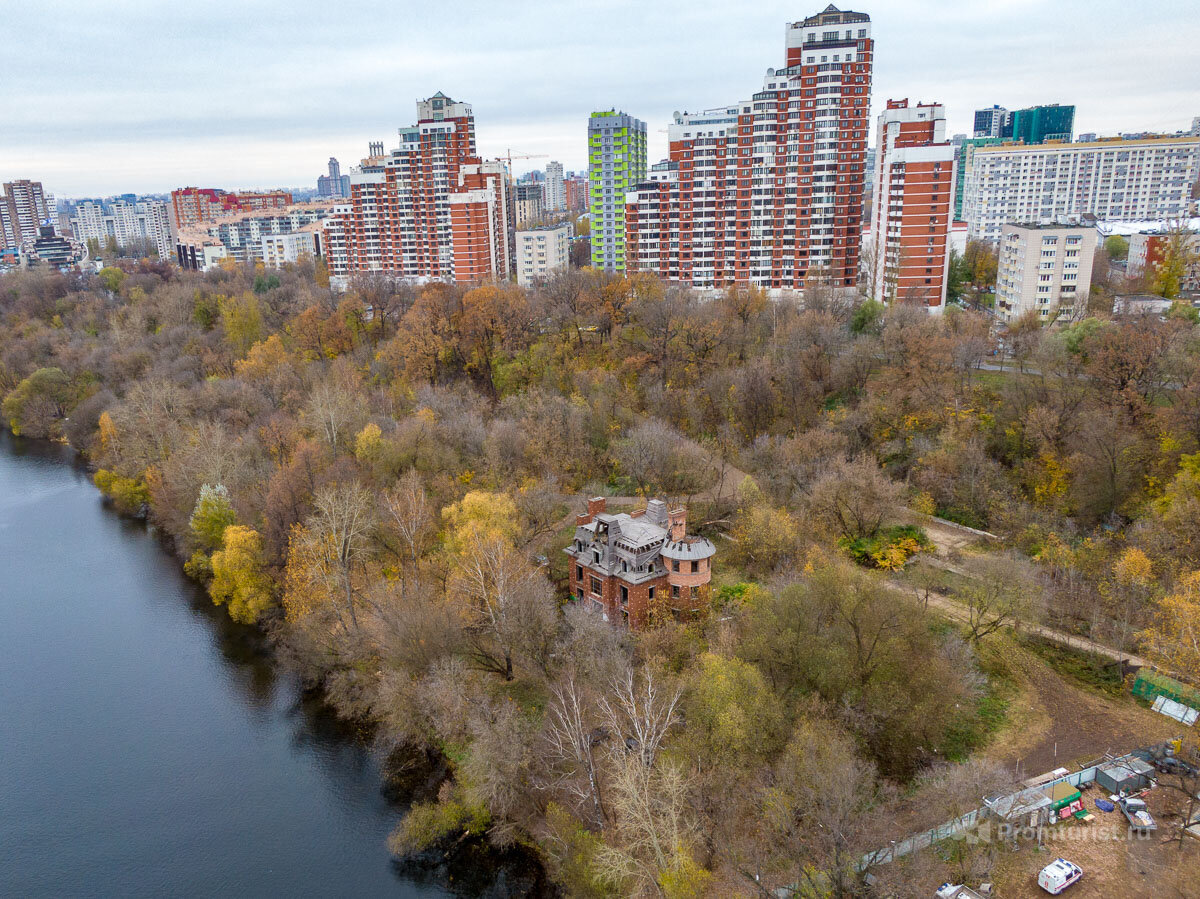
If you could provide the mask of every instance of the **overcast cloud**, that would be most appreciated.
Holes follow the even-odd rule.
[[[784,24],[823,9],[823,2],[707,2],[592,0],[588,3],[400,2],[236,0],[61,2],[5,3],[0,76],[0,182],[27,176],[62,197],[165,191],[184,184],[236,188],[313,185],[332,154],[348,169],[375,138],[394,146],[396,129],[414,119],[414,101],[439,90],[473,105],[481,154],[544,153],[573,170],[586,165],[586,119],[591,110],[615,106],[648,121],[651,162],[665,154],[665,128],[673,110],[706,108],[744,99],[760,88],[766,67],[782,65]],[[1200,28],[1195,0],[1151,0],[1138,4],[1105,0],[858,0],[841,6],[871,14],[876,45],[873,115],[890,96],[945,103],[951,132],[969,132],[975,107],[1059,102],[1076,104],[1076,132],[1180,131],[1200,112]],[[518,172],[545,165],[538,159],[514,162]]]

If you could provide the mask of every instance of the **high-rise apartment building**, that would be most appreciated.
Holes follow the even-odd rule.
[[[485,162],[476,155],[473,107],[439,93],[417,103],[417,122],[399,130],[399,146],[385,154],[381,141],[372,143],[371,155],[350,176],[350,196],[323,224],[331,274],[340,277],[360,272],[382,272],[405,278],[430,278],[472,282],[507,277],[511,267],[510,233],[514,212],[510,205],[509,171],[500,162]]]
[[[746,282],[769,289],[799,289],[816,281],[850,289],[858,282],[873,54],[870,16],[829,6],[823,12],[785,27],[785,66],[768,70],[762,88],[751,99],[699,113],[677,115],[668,132],[670,158],[654,166],[650,178],[631,195],[626,208],[629,267],[705,288]]]
[[[545,209],[545,201],[543,184],[535,181],[523,181],[517,183],[515,187],[516,199],[516,224],[518,228],[530,224],[536,223],[544,217]]]
[[[591,113],[588,126],[592,263],[593,267],[610,271],[624,271],[626,267],[625,242],[625,196],[646,174],[646,123],[626,114],[611,110]]]
[[[171,191],[171,209],[173,225],[176,229],[234,214],[290,206],[293,202],[292,195],[286,191],[241,192],[231,193],[220,189],[185,187]]]
[[[1085,310],[1090,290],[1092,268],[1098,237],[1095,227],[1024,224],[1011,224],[1004,227],[999,245],[996,293],[998,315],[1007,322],[1035,309],[1039,320],[1050,321],[1060,317],[1071,318]]]
[[[965,181],[963,211],[970,238],[998,242],[1005,225],[1014,222],[1048,222],[1077,220],[1086,215],[1105,221],[1154,221],[1187,216],[1192,188],[1200,177],[1200,137],[1174,136],[1137,140],[1111,139],[1087,143],[1024,145],[1003,144],[976,147]]]
[[[560,212],[566,209],[566,204],[563,167],[560,162],[552,161],[547,164],[545,171],[544,194],[544,204],[546,212]]]
[[[576,214],[588,211],[590,200],[590,183],[587,176],[574,176],[564,180],[564,187],[565,209]]]
[[[328,164],[328,175],[318,176],[317,185],[317,194],[323,198],[344,198],[349,196],[349,176],[341,173],[340,164],[336,158],[330,157]]]
[[[332,209],[328,203],[313,202],[295,204],[286,208],[237,213],[212,221],[186,226],[178,231],[175,249],[176,259],[183,268],[203,267],[198,261],[210,264],[219,258],[229,258],[241,263],[251,263],[266,260],[263,238],[295,233],[305,229],[314,229]],[[204,248],[222,247],[222,253],[212,249],[205,255]],[[271,249],[278,256],[279,244]]]
[[[949,235],[953,197],[955,147],[946,139],[946,119],[943,105],[918,103],[912,106],[906,100],[889,100],[878,121],[877,142],[878,162],[874,176],[869,275],[872,294],[878,302],[919,304],[939,313],[945,304],[949,260]]]
[[[966,177],[972,166],[975,148],[1003,143],[1005,139],[998,137],[976,137],[964,139],[956,149],[954,208],[953,215],[954,221],[961,222],[963,217],[963,206]]]
[[[995,104],[991,109],[975,110],[974,118],[973,136],[977,138],[1000,138],[1004,136],[1004,131],[1009,115],[1008,109]]]
[[[5,183],[3,192],[0,196],[0,247],[20,247],[31,244],[41,236],[39,229],[43,223],[53,218],[53,204],[46,196],[40,182],[23,179]]]
[[[174,249],[169,207],[165,201],[150,198],[135,199],[118,198],[106,201],[84,200],[76,205],[74,214],[69,220],[71,231],[77,241],[84,243],[94,239],[102,245],[111,237],[119,247],[130,247],[144,242],[156,252],[160,258],[170,258]]]

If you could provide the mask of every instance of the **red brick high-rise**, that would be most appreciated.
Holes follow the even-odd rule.
[[[947,141],[945,111],[940,104],[917,104],[911,107],[907,100],[890,100],[879,118],[872,220],[866,268],[873,297],[879,302],[919,304],[936,313],[944,308],[948,278],[950,229],[953,212],[955,148]]]
[[[507,278],[510,266],[508,172],[499,162],[484,163],[476,154],[472,106],[439,94],[418,103],[418,122],[399,131],[400,145],[388,153],[376,152],[350,174],[350,197],[325,227],[345,253],[331,258],[331,274],[338,276],[372,271],[413,278],[431,278],[470,282]]]
[[[818,282],[846,289],[858,282],[873,51],[869,15],[829,7],[820,13],[785,27],[785,67],[768,70],[762,90],[746,101],[697,113],[677,114],[669,130],[669,159],[652,167],[650,178],[628,195],[626,209],[626,261],[630,269],[656,272],[666,278],[705,288],[748,283],[770,289],[800,289]]]

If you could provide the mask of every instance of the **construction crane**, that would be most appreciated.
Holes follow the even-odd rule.
[[[506,161],[510,176],[513,172],[512,163],[512,159],[522,159],[547,158],[549,154],[513,154],[510,147],[504,155],[497,158]]]

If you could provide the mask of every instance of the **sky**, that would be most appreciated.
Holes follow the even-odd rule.
[[[373,0],[192,0],[183,4],[153,0],[12,0],[4,5],[0,60],[0,182],[30,177],[61,198],[165,191],[185,184],[230,189],[313,186],[333,155],[346,171],[366,153],[369,140],[395,146],[397,129],[415,119],[415,101],[439,91],[473,105],[480,154],[546,154],[546,158],[513,161],[518,174],[557,159],[569,170],[586,166],[586,118],[593,109],[618,108],[647,121],[651,163],[666,155],[666,127],[674,110],[697,110],[743,100],[760,88],[766,69],[783,65],[785,23],[817,13],[825,3],[590,0],[586,3]],[[1076,104],[1076,132],[1185,131],[1200,112],[1200,20],[1193,0],[855,0],[840,6],[871,14],[876,53],[872,116],[892,97],[944,103],[951,134],[971,131],[973,109],[999,104],[1011,109],[1041,103]]]

